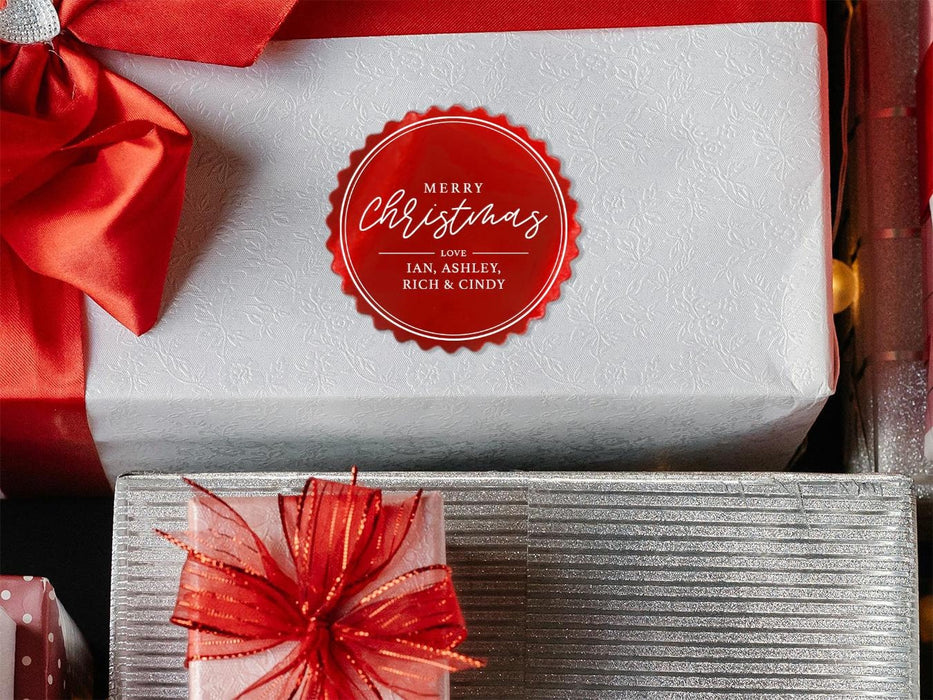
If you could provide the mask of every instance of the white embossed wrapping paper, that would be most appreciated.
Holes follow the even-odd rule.
[[[423,473],[362,473],[363,484],[384,489],[435,488],[443,493],[448,559],[469,631],[461,651],[489,659],[485,669],[455,673],[450,676],[452,698],[695,700],[767,698],[918,698],[917,563],[912,486],[908,478],[885,475],[520,473]],[[111,695],[115,698],[185,698],[185,630],[169,623],[185,554],[152,534],[152,527],[184,529],[189,489],[177,475],[143,474],[120,478],[116,487],[111,600]],[[203,474],[198,480],[222,497],[299,492],[307,474]]]
[[[834,384],[835,358],[829,308],[824,34],[816,25],[787,23],[673,28],[390,37],[273,43],[255,66],[242,70],[111,54],[102,59],[170,104],[196,135],[185,206],[160,323],[138,340],[91,304],[87,403],[92,431],[109,477],[131,469],[234,470],[311,466],[343,469],[352,463],[385,467],[565,466],[582,465],[780,469],[787,463]],[[560,161],[579,207],[580,253],[559,298],[525,334],[475,352],[424,351],[373,328],[331,272],[325,221],[337,175],[368,136],[409,111],[454,104],[483,107],[529,129]]]

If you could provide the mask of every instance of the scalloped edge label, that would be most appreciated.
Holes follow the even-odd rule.
[[[452,353],[463,347],[475,351],[487,343],[502,344],[510,334],[523,334],[532,320],[543,318],[547,305],[560,297],[560,285],[571,276],[570,262],[577,256],[576,238],[580,231],[568,180],[561,173],[559,160],[548,154],[545,142],[532,139],[524,127],[512,125],[504,115],[490,116],[484,109],[432,108],[424,113],[410,112],[398,122],[389,122],[381,133],[369,136],[363,148],[352,153],[349,166],[338,174],[338,185],[329,198],[333,207],[326,221],[331,233],[326,245],[335,257],[331,268],[343,279],[342,291],[355,298],[358,311],[372,317],[375,328],[393,332],[398,342],[415,341],[423,350],[438,347]]]

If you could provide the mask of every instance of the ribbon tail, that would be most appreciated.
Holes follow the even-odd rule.
[[[682,0],[627,0],[623,2],[601,2],[581,3],[564,0],[536,0],[532,2],[502,2],[498,0],[431,0],[427,2],[392,2],[380,0],[301,0],[279,30],[276,39],[290,39],[425,34],[617,28],[631,26],[670,26],[758,22],[815,22],[825,27],[825,0],[706,0],[702,3]]]
[[[88,424],[84,396],[84,345],[82,333],[83,300],[79,291],[59,281],[35,274],[24,265],[6,243],[0,240],[0,419],[0,447],[3,463],[0,487],[5,495],[20,497],[67,494],[102,495],[110,491]]]

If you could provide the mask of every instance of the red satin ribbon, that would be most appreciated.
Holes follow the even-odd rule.
[[[274,38],[287,39],[424,34],[673,26],[775,22],[813,22],[825,27],[825,0],[706,0],[699,2],[679,0],[428,0],[300,0]]]
[[[441,564],[420,567],[389,579],[380,576],[404,547],[420,506],[421,492],[398,505],[383,503],[381,491],[357,486],[355,469],[351,485],[309,478],[300,497],[279,497],[277,510],[289,561],[280,564],[263,541],[231,505],[191,481],[187,482],[201,493],[194,501],[199,527],[193,532],[174,534],[156,532],[189,553],[181,574],[173,622],[190,630],[187,661],[240,658],[291,643],[291,650],[236,697],[291,698],[381,698],[379,686],[406,698],[431,697],[443,672],[482,667],[484,662],[453,651],[467,637],[464,620],[454,591],[449,568]]]
[[[49,45],[0,45],[0,210],[2,217],[0,252],[0,446],[3,460],[2,489],[9,495],[106,492],[108,488],[86,417],[82,293],[86,293],[135,334],[143,333],[155,323],[182,201],[191,136],[183,123],[161,102],[142,89],[105,69],[85,51],[83,44],[182,59],[241,66],[251,63],[291,9],[295,0],[221,0],[210,2],[175,0],[143,11],[128,1],[63,0],[58,7],[63,33]]]
[[[82,48],[85,44],[163,57],[242,66],[252,62],[292,8],[295,0],[173,0],[142,9],[129,0],[60,0],[62,35],[53,41],[54,51],[44,45],[0,47],[0,211],[2,218],[0,249],[0,447],[3,461],[2,488],[9,495],[94,492],[108,489],[86,419],[82,293],[86,293],[134,333],[143,333],[155,323],[181,203],[191,135],[168,108],[145,91],[105,69]],[[282,26],[276,38],[289,38],[796,21],[825,24],[824,0],[630,0],[626,2],[569,2],[561,0],[302,0]]]

